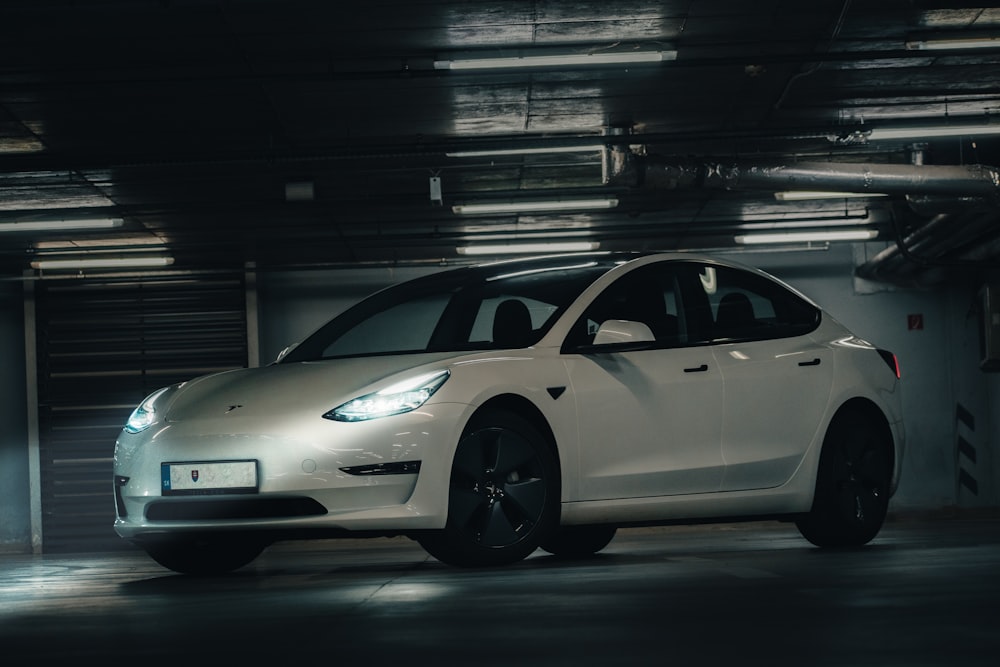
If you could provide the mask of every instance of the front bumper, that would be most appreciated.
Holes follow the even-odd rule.
[[[127,540],[140,541],[145,537],[220,531],[291,533],[370,531],[391,534],[444,527],[447,516],[447,494],[450,465],[469,406],[444,403],[405,414],[359,423],[341,423],[320,419],[304,427],[297,422],[246,425],[236,433],[228,421],[226,431],[211,423],[165,425],[137,435],[122,433],[115,447],[114,486],[116,509],[115,532]],[[173,496],[162,493],[161,464],[165,462],[251,460],[257,461],[258,485],[256,492]]]

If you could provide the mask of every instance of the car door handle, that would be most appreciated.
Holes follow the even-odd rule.
[[[800,362],[799,361],[798,366],[802,367],[809,366],[815,366],[820,365],[822,359],[818,358],[814,358],[814,359],[810,361]]]
[[[686,373],[700,372],[704,372],[708,370],[708,365],[706,364],[699,365],[701,366],[690,368],[685,368],[684,371]]]

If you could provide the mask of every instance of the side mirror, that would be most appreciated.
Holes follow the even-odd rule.
[[[593,346],[616,345],[639,345],[655,342],[655,338],[650,328],[645,323],[626,320],[607,320],[600,325],[593,341]]]

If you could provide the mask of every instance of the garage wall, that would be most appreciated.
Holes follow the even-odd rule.
[[[30,507],[25,386],[24,310],[22,284],[19,280],[0,281],[0,350],[3,360],[0,376],[0,553],[30,551]]]
[[[1000,414],[1000,394],[996,385],[1000,377],[979,370],[977,321],[967,313],[977,288],[974,283],[932,288],[895,288],[854,279],[855,250],[845,245],[822,251],[743,255],[738,259],[769,270],[813,298],[858,335],[899,355],[905,384],[903,398],[908,440],[901,485],[893,504],[894,511],[934,510],[956,506],[966,507],[995,506],[998,502],[995,492],[1000,475],[990,447],[1000,441],[1000,426],[991,419],[991,413]],[[440,269],[411,269],[331,270],[276,273],[260,277],[261,363],[269,363],[285,345],[300,338],[360,298],[388,284]],[[968,461],[970,446],[976,450],[976,462]],[[975,479],[976,493],[971,490],[968,477]],[[970,415],[975,429],[969,432]]]
[[[1000,507],[1000,452],[996,452],[1000,444],[1000,375],[994,373],[989,376],[987,383],[987,395],[989,399],[989,407],[990,423],[987,430],[987,438],[991,446],[993,497],[992,508]]]

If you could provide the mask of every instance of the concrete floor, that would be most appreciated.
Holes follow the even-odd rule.
[[[561,563],[541,552],[512,567],[482,570],[453,569],[427,557],[416,544],[402,538],[276,544],[248,567],[224,577],[192,578],[171,574],[138,552],[45,556],[0,556],[0,661],[5,665],[71,665],[99,660],[122,665],[272,664],[290,667],[308,661],[328,665],[673,665],[766,665],[883,667],[1000,665],[1000,519],[892,521],[869,547],[837,552],[812,549],[790,524],[764,523],[624,530],[599,557]]]

